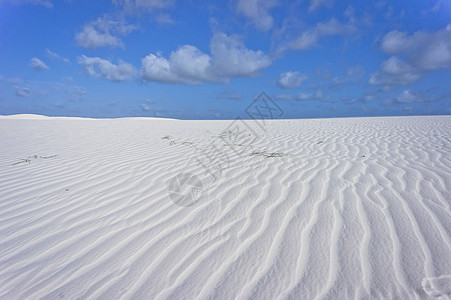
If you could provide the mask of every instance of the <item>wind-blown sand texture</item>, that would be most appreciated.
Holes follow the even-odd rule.
[[[7,299],[309,299],[451,299],[451,116],[258,121],[192,121],[144,119],[90,120],[63,118],[0,117],[0,298]],[[201,181],[202,187],[177,186],[185,173]]]

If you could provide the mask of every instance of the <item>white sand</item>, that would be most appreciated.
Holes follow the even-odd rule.
[[[262,124],[247,120],[240,128],[253,131],[237,133],[232,121],[189,121],[146,119],[89,120],[23,117],[0,117],[0,299],[7,299],[219,299],[451,299],[451,117],[420,117],[293,120],[268,121]],[[193,186],[177,186],[190,173]]]

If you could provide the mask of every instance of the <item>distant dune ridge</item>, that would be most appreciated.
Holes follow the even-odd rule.
[[[0,299],[377,299],[451,299],[451,116],[283,120],[272,120],[258,125],[256,121],[187,121],[164,119],[112,119],[90,120],[23,115],[0,118]]]

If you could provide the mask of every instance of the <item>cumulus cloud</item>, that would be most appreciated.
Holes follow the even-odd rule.
[[[451,68],[451,27],[449,24],[446,28],[433,32],[418,31],[411,35],[395,30],[388,33],[383,37],[380,43],[380,47],[382,51],[388,54],[397,54],[405,59],[404,61],[394,56],[383,62],[378,71],[370,75],[369,84],[393,85],[400,84],[410,84],[418,81],[425,72],[443,69]]]
[[[374,73],[370,74],[369,79],[369,83],[372,85],[405,85],[413,83],[419,80],[422,74],[415,68],[408,63],[403,61],[396,57],[392,55],[389,59],[382,62],[378,70]]]
[[[185,45],[172,52],[168,60],[160,55],[150,54],[142,59],[142,78],[147,81],[152,81],[170,83],[181,83],[198,84],[207,81],[216,81],[209,73],[210,63],[211,59],[209,55],[203,53],[195,47],[190,45]]]
[[[321,38],[327,36],[348,35],[357,32],[357,28],[353,25],[340,22],[333,18],[329,22],[323,23],[319,23],[314,27],[310,29],[303,32],[299,37],[289,44],[287,48],[297,50],[304,50],[316,45]]]
[[[249,19],[254,24],[257,29],[261,30],[266,31],[272,28],[274,20],[272,16],[270,15],[269,10],[274,7],[278,5],[278,0],[238,0],[237,5],[237,12],[243,15]]]
[[[222,33],[218,33],[213,36],[210,46],[212,57],[212,71],[219,76],[224,77],[246,77],[255,75],[258,71],[267,67],[272,63],[271,59],[260,50],[256,51],[247,49],[242,42],[237,36],[228,36]]]
[[[109,80],[117,82],[131,80],[135,76],[136,72],[135,68],[130,64],[120,60],[118,64],[116,65],[107,60],[97,57],[87,57],[83,55],[78,58],[78,62],[89,75],[95,77]]]
[[[95,48],[108,46],[113,47],[124,47],[123,43],[119,36],[124,36],[128,35],[132,31],[137,29],[137,27],[133,25],[127,24],[122,20],[114,20],[107,17],[102,17],[84,26],[83,30],[76,34],[75,38],[78,44],[82,47],[89,49],[95,49]]]
[[[36,57],[32,57],[34,58],[31,58],[29,63],[32,68],[37,71],[46,70],[50,69],[49,68],[45,63],[38,58]]]
[[[401,32],[396,30],[390,32],[385,35],[381,42],[381,48],[385,53],[405,56],[411,64],[423,70],[434,70],[447,68],[451,68],[451,29],[449,25],[446,28],[433,33],[423,31],[419,31],[409,36],[406,32]]]
[[[290,72],[285,72],[281,73],[278,82],[280,87],[286,89],[294,89],[299,87],[303,81],[304,81],[309,78],[308,77],[298,72],[292,72],[288,71]]]
[[[141,75],[143,80],[170,83],[200,84],[204,82],[224,82],[233,77],[246,77],[255,75],[258,71],[271,65],[271,60],[262,52],[247,49],[236,36],[230,36],[220,33],[214,35],[210,44],[210,49],[211,55],[205,54],[195,47],[190,45],[186,45],[179,47],[176,51],[172,52],[169,58],[165,58],[159,54],[150,54],[142,59],[142,64]]]
[[[157,9],[161,9],[166,8],[172,5],[174,1],[172,0],[113,0],[113,3],[124,8],[127,11],[131,13],[151,12]]]
[[[319,7],[324,6],[331,8],[333,4],[333,0],[311,0],[310,2],[309,11],[312,11]]]
[[[115,47],[119,47],[123,46],[122,41],[118,38],[112,35],[108,32],[104,33],[99,32],[92,26],[86,25],[82,32],[76,34],[76,40],[78,44],[82,47],[90,49],[107,46]]]
[[[147,81],[165,82],[170,83],[174,83],[178,81],[177,77],[171,70],[170,62],[165,58],[158,54],[157,55],[153,54],[150,54],[141,60],[142,64],[142,78]]]

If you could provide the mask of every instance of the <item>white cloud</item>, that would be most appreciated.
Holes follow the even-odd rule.
[[[82,31],[76,34],[75,38],[78,44],[82,47],[90,49],[95,49],[95,48],[108,46],[113,47],[124,47],[122,40],[117,36],[124,36],[128,35],[132,31],[137,29],[137,27],[133,25],[127,24],[122,20],[113,20],[106,17],[102,17],[84,26]]]
[[[143,111],[150,111],[151,109],[152,108],[148,105],[144,103],[141,103],[140,106]]]
[[[96,77],[113,81],[117,82],[131,80],[135,76],[136,72],[135,68],[130,64],[120,60],[118,64],[116,65],[107,60],[97,57],[87,57],[83,55],[78,58],[78,62],[90,76]]]
[[[380,105],[387,106],[397,104],[407,104],[427,102],[448,101],[450,97],[451,93],[447,92],[443,93],[438,90],[432,90],[430,89],[425,91],[417,90],[406,89],[401,92],[398,96],[384,100]]]
[[[312,11],[321,6],[325,6],[329,8],[332,7],[333,3],[333,0],[311,0],[309,8],[309,11]]]
[[[392,31],[385,35],[381,42],[381,48],[385,53],[394,54],[398,54],[406,57],[411,64],[423,70],[434,70],[447,68],[451,68],[451,29],[449,25],[445,28],[434,33],[419,31],[409,36],[406,32]]]
[[[198,84],[207,81],[215,81],[215,78],[208,76],[211,58],[192,45],[186,45],[177,49],[177,51],[171,53],[169,60],[159,55],[150,54],[142,59],[142,78],[147,81],[151,81],[171,83],[183,83]]]
[[[50,51],[52,50],[46,49],[46,53],[49,58],[54,59],[60,59],[60,57],[57,53]]]
[[[315,98],[314,95],[310,94],[303,93],[299,93],[296,97],[296,100],[302,100],[300,101],[307,100],[311,100]]]
[[[293,96],[292,98],[292,95],[288,94],[282,94],[274,96],[275,99],[278,100],[292,100]]]
[[[115,47],[120,47],[124,45],[121,40],[107,32],[108,33],[102,33],[98,31],[93,27],[89,25],[86,25],[82,32],[76,34],[76,40],[79,45],[85,48],[92,49],[100,47],[108,46]]]
[[[153,11],[157,9],[162,9],[168,7],[172,5],[174,1],[172,0],[113,0],[113,3],[119,6],[122,6],[126,11],[131,12],[135,12],[140,13],[144,11],[145,12],[149,12]]]
[[[359,102],[362,103],[362,102],[365,103],[371,102],[375,100],[377,95],[382,92],[379,90],[380,91],[374,90],[367,90],[363,95],[359,97],[349,98],[343,98],[340,100],[346,104],[351,104]]]
[[[410,106],[406,106],[403,108],[403,112],[404,111],[408,113],[413,113],[414,111],[414,107]]]
[[[172,71],[177,74],[182,78],[190,78],[196,81],[208,81],[208,69],[210,65],[210,56],[201,52],[200,50],[193,46],[185,45],[178,49],[176,52],[172,53],[170,59],[172,67]]]
[[[326,102],[330,100],[330,96],[324,95],[321,91],[317,91],[314,93],[304,93],[302,92],[296,95],[285,94],[277,95],[276,94],[275,99],[280,100],[289,100],[304,101],[315,100],[319,100],[323,102]]]
[[[36,57],[34,57],[30,59],[29,63],[31,67],[35,70],[39,71],[44,70],[48,70],[49,68],[45,63],[38,58]]]
[[[330,100],[330,96],[325,95],[321,92],[323,91],[317,91],[313,94],[299,93],[300,94],[296,95],[295,100],[301,101],[314,100],[319,100],[325,102],[329,101]]]
[[[223,77],[246,77],[255,75],[258,71],[267,67],[272,63],[271,59],[260,50],[256,51],[247,49],[237,36],[228,36],[222,33],[218,33],[213,36],[210,46],[212,58],[212,72]]]
[[[409,90],[411,89],[406,89],[401,92],[398,96],[391,98],[386,99],[380,104],[383,106],[390,106],[396,104],[408,104],[413,103],[426,102],[435,101],[440,99],[444,96],[442,95],[438,95],[440,96],[434,95],[435,96],[427,95],[430,97],[426,98],[420,91]]]
[[[442,0],[438,0],[437,3],[430,9],[425,11],[428,12],[437,12],[441,10],[444,3],[444,1]]]
[[[409,64],[403,61],[396,57],[392,56],[387,60],[382,62],[379,70],[374,73],[370,74],[369,83],[373,85],[405,85],[413,83],[419,80],[421,76],[420,72],[415,68]]]
[[[147,81],[165,82],[170,83],[175,83],[181,81],[180,79],[177,79],[177,77],[171,70],[170,62],[165,58],[159,55],[150,54],[141,60],[142,64],[142,78]]]
[[[376,92],[371,90],[366,92],[365,91],[364,95],[359,98],[360,101],[366,102],[370,102],[374,100],[375,98],[376,100]]]
[[[348,81],[355,82],[361,80],[365,74],[365,69],[360,65],[356,65],[347,69],[347,77]]]
[[[76,85],[76,84],[75,80],[71,77],[66,77],[60,82],[52,83],[51,86],[52,89],[61,92],[65,93],[66,97],[65,99],[72,102],[78,102],[83,101],[85,96],[88,92],[88,90],[84,87]]]
[[[303,81],[304,81],[309,78],[305,75],[301,74],[298,72],[292,72],[288,71],[290,72],[285,72],[281,73],[278,82],[280,87],[286,89],[294,89],[299,87]]]
[[[15,95],[19,97],[28,97],[32,95],[32,93],[30,89],[25,87],[21,87],[15,86]]]
[[[250,50],[245,47],[237,37],[220,33],[213,36],[210,46],[211,55],[203,53],[195,47],[190,45],[185,45],[172,52],[168,59],[158,54],[150,54],[142,59],[142,64],[141,75],[143,80],[170,83],[200,84],[204,82],[224,82],[233,77],[246,77],[253,76],[260,70],[270,65],[271,61],[263,52]]]
[[[395,102],[402,103],[407,103],[422,102],[422,101],[418,92],[416,92],[409,90],[405,90],[398,96],[394,98]]]
[[[288,49],[300,50],[304,50],[316,45],[319,40],[323,37],[328,36],[343,35],[347,35],[355,33],[357,29],[354,25],[342,23],[333,18],[329,22],[325,23],[319,23],[314,27],[308,30],[303,32],[299,37],[288,45]]]
[[[354,83],[358,82],[362,79],[365,74],[365,69],[360,65],[356,65],[352,67],[351,67],[346,70],[346,75],[341,77],[332,77],[331,79],[331,83],[328,88],[338,88],[345,84],[350,83]]]
[[[250,19],[257,29],[261,30],[266,31],[272,28],[274,23],[273,17],[269,14],[269,10],[274,7],[278,5],[278,0],[238,0],[237,5],[237,12],[241,14]]]
[[[315,93],[313,98],[316,99],[320,100],[324,102],[325,102],[329,101],[331,97],[323,94],[322,91],[319,91],[315,92]]]
[[[378,71],[370,75],[370,84],[380,84],[384,85],[403,84],[410,84],[415,82],[420,79],[424,71],[431,71],[441,69],[451,68],[451,29],[449,25],[446,28],[433,33],[422,31],[418,31],[411,35],[395,30],[386,34],[381,41],[380,46],[382,51],[389,54],[397,54],[404,57],[407,61],[402,61],[396,57],[392,57],[382,63]]]
[[[47,57],[51,58],[49,59],[58,60],[62,60],[66,63],[69,63],[69,59],[62,57],[56,53],[48,49],[46,49],[46,53]]]
[[[401,32],[395,30],[390,32],[386,34],[382,40],[381,44],[381,48],[384,52],[389,53],[395,53],[399,52],[408,48],[405,40],[408,34]]]

